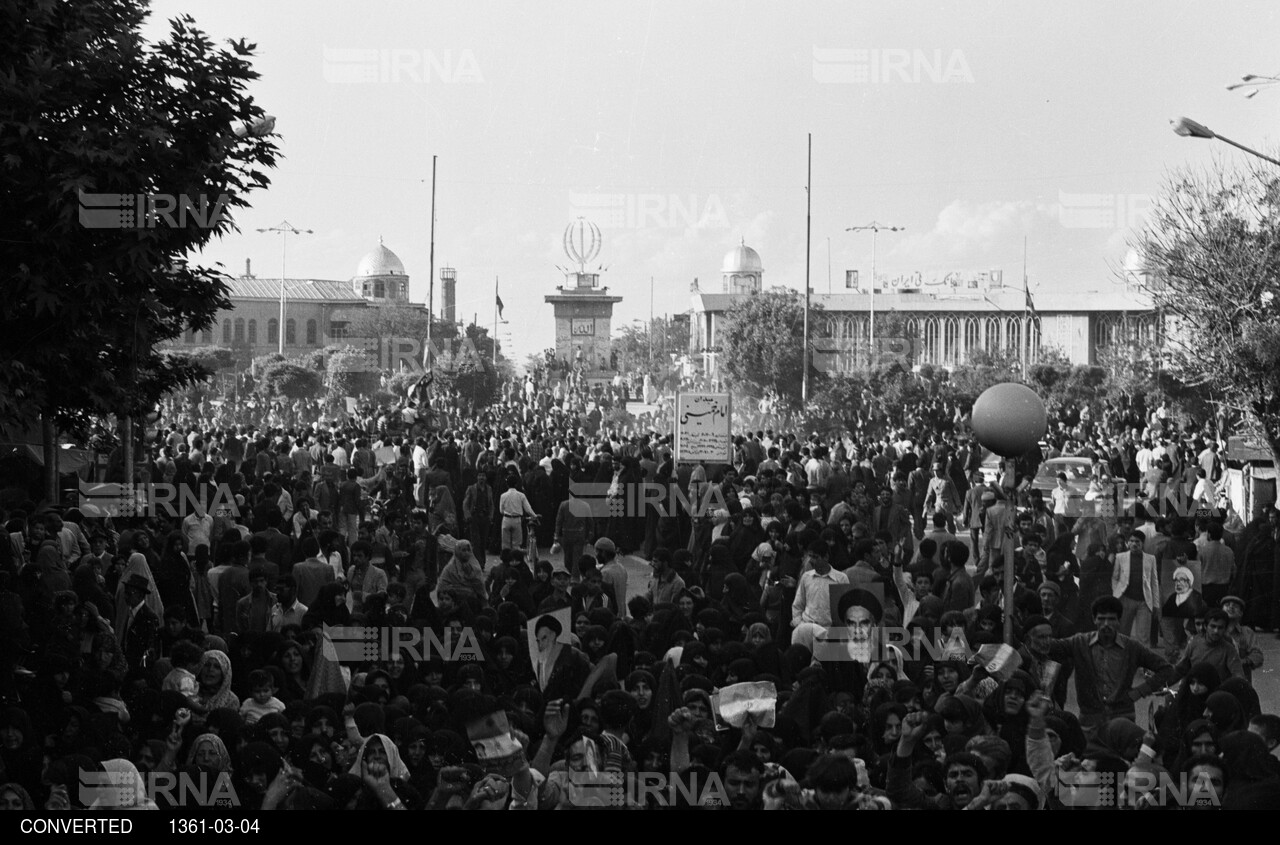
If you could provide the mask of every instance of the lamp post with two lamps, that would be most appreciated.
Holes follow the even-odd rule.
[[[303,230],[295,227],[286,220],[275,227],[256,229],[260,233],[272,232],[282,234],[282,271],[280,285],[280,304],[278,341],[278,352],[283,356],[285,345],[286,308],[286,277],[287,235],[292,234],[296,235],[307,234],[314,234],[313,230]]]
[[[852,232],[871,231],[873,235],[872,256],[872,268],[870,288],[870,301],[868,329],[869,347],[869,360],[873,362],[875,355],[875,330],[874,323],[875,315],[874,306],[875,302],[874,298],[876,282],[876,245],[878,232],[882,230],[892,232],[905,231],[905,227],[890,226],[873,221],[869,224],[862,226],[848,227],[845,232]]]

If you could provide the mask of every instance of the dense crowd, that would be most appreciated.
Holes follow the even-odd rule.
[[[10,542],[0,542],[0,808],[76,809],[91,804],[76,776],[91,770],[139,780],[126,805],[167,804],[140,786],[155,771],[229,780],[238,802],[251,809],[463,809],[702,806],[742,809],[996,809],[1280,806],[1280,717],[1263,711],[1250,679],[1263,663],[1260,634],[1280,628],[1275,579],[1280,512],[1270,508],[1247,523],[1220,506],[1224,461],[1218,423],[1177,425],[1169,408],[1056,409],[1043,447],[1008,465],[993,464],[969,432],[966,408],[931,402],[899,412],[900,426],[869,410],[838,438],[755,426],[735,438],[732,465],[674,463],[669,408],[624,429],[609,422],[638,385],[596,386],[539,370],[472,417],[445,395],[408,408],[170,404],[143,451],[136,480],[182,488],[206,504],[130,517],[24,503],[2,515]],[[468,644],[462,657],[402,650],[340,660],[333,631],[351,626],[430,629],[435,641]],[[1088,459],[1089,498],[1124,481],[1142,491],[1135,506],[1078,508],[1065,482],[1048,491],[1031,483],[1041,462],[1064,455]],[[719,694],[745,683],[766,704],[730,719]],[[1161,512],[1159,490],[1184,487],[1197,507],[1181,516]],[[641,773],[682,785],[647,793],[626,788]],[[1138,774],[1192,785],[1179,799]],[[1011,606],[1003,589],[1006,568],[1015,574]]]

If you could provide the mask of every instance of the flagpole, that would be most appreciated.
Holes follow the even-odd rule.
[[[1030,303],[1027,270],[1027,238],[1024,234],[1024,259],[1023,263],[1024,279],[1024,318],[1021,342],[1022,351],[1021,362],[1022,376],[1024,383],[1027,378],[1027,367],[1029,343],[1030,315]]]
[[[423,363],[424,369],[429,368],[430,353],[432,338],[432,330],[434,298],[434,234],[436,218],[435,206],[436,194],[436,161],[437,157],[433,154],[432,176],[430,234],[429,271],[428,318],[426,337],[426,346],[423,352]]]

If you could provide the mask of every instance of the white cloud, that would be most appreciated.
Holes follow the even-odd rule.
[[[940,211],[932,229],[922,234],[907,234],[901,237],[884,253],[888,256],[910,256],[914,266],[953,265],[989,260],[993,254],[1008,253],[1013,246],[1020,252],[1020,238],[1033,230],[1037,219],[1053,214],[1050,207],[1026,201],[998,201],[978,203],[956,199]]]

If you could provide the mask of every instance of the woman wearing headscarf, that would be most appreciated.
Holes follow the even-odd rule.
[[[1130,719],[1117,718],[1109,721],[1100,727],[1086,749],[1086,756],[1095,756],[1108,755],[1118,757],[1130,763],[1137,758],[1143,744],[1144,731]]]
[[[282,644],[274,656],[272,665],[279,667],[284,677],[284,682],[276,692],[276,697],[286,704],[306,700],[309,671],[305,653],[300,643],[290,640]]]
[[[758,511],[752,506],[741,511],[739,524],[731,533],[728,540],[730,561],[738,573],[745,572],[754,551],[763,542],[767,541],[767,534],[761,526]]]
[[[0,811],[16,811],[31,814],[38,812],[38,808],[35,805],[28,790],[21,784],[14,782],[0,784]]]
[[[217,734],[209,733],[199,734],[192,744],[188,752],[186,765],[198,765],[208,771],[231,774],[233,770],[231,758],[224,742]]]
[[[159,809],[155,802],[149,797],[146,785],[136,766],[129,760],[120,758],[103,761],[102,769],[110,775],[108,783],[112,785],[94,791],[100,794],[89,809],[96,810],[155,810]]]
[[[1243,721],[1246,726],[1252,718],[1261,714],[1262,710],[1258,693],[1250,683],[1243,678],[1237,676],[1226,678],[1216,690],[1234,696],[1239,703],[1241,708]]]
[[[223,709],[238,711],[241,703],[231,689],[232,677],[232,665],[229,657],[223,651],[211,650],[204,653],[200,669],[197,675],[199,700],[209,711]]]
[[[431,490],[430,498],[429,529],[434,535],[442,526],[450,536],[458,536],[457,513],[452,494],[447,486],[439,485]]]
[[[1222,806],[1224,810],[1239,809],[1275,809],[1280,798],[1280,764],[1268,753],[1265,741],[1258,735],[1246,730],[1238,730],[1225,735],[1220,740],[1221,758],[1226,767],[1228,784]]]
[[[1228,692],[1219,689],[1207,697],[1204,716],[1211,721],[1221,734],[1243,729],[1247,723],[1239,700]]]
[[[1188,725],[1203,718],[1208,698],[1220,686],[1220,677],[1217,670],[1212,664],[1200,663],[1192,667],[1182,682],[1174,701],[1159,721],[1156,730],[1166,760],[1174,758],[1172,753],[1177,747],[1179,737]]]
[[[125,569],[121,572],[116,591],[115,613],[113,630],[118,633],[127,630],[132,609],[125,597],[125,585],[134,573],[146,578],[150,587],[145,599],[145,604],[155,615],[157,619],[164,619],[164,604],[158,590],[149,558],[155,554],[150,548],[150,537],[145,531],[138,531],[134,537],[135,550],[129,557]]]
[[[733,640],[741,639],[745,620],[748,615],[758,611],[758,596],[745,576],[736,572],[728,575],[724,583],[724,594],[720,604],[725,626],[724,631],[726,637]]]
[[[165,606],[181,608],[183,615],[183,619],[189,625],[195,626],[199,624],[192,587],[194,578],[190,562],[186,553],[186,539],[181,531],[173,531],[166,538],[158,567],[154,574],[161,601]]]
[[[344,626],[350,624],[351,618],[351,612],[347,605],[347,585],[343,583],[330,583],[322,586],[319,591],[316,599],[309,608],[306,617],[313,620],[318,624],[333,626]],[[309,625],[304,621],[304,629]]]
[[[727,576],[738,571],[730,559],[730,549],[728,541],[723,539],[718,539],[710,545],[707,563],[702,573],[705,595],[710,599],[715,599],[723,595],[724,581]]]
[[[401,809],[407,805],[415,807],[421,803],[420,796],[408,784],[411,773],[401,757],[399,750],[389,737],[380,733],[375,733],[364,739],[348,774],[362,778],[367,788],[365,794],[370,809],[380,806],[387,809]]]
[[[86,561],[77,566],[73,574],[73,588],[81,604],[92,604],[96,609],[99,615],[103,617],[112,617],[114,613],[115,603],[107,594],[104,588],[105,584],[105,576],[99,567],[97,563]]]
[[[38,794],[42,793],[41,773],[43,760],[41,748],[41,738],[37,735],[25,710],[19,707],[13,706],[0,711],[0,759],[6,776]]]
[[[1173,761],[1172,769],[1176,771],[1182,769],[1188,760],[1199,755],[1207,754],[1216,756],[1219,752],[1220,734],[1212,722],[1206,719],[1197,719],[1192,721],[1182,729],[1173,753],[1163,754],[1163,759]]]

